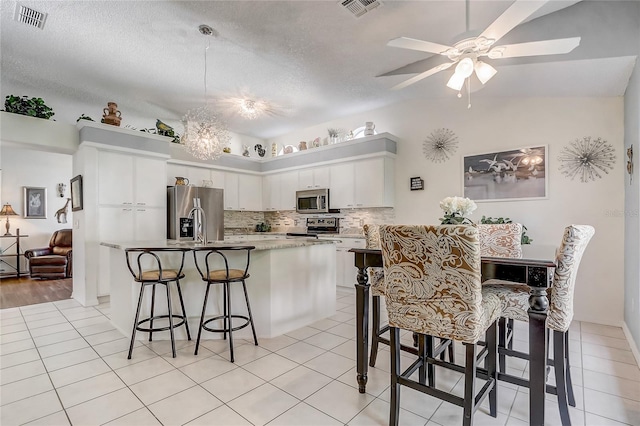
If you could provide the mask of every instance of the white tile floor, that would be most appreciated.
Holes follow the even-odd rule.
[[[109,325],[109,303],[86,308],[71,300],[0,310],[0,374],[1,394],[0,421],[1,425],[159,425],[387,425],[389,409],[389,351],[383,344],[378,357],[377,368],[370,369],[367,394],[358,394],[355,376],[354,294],[345,290],[338,293],[339,311],[332,317],[275,339],[261,339],[259,348],[244,340],[236,341],[236,363],[229,363],[227,342],[218,340],[203,341],[198,357],[193,356],[193,342],[179,342],[177,359],[172,359],[169,341],[138,342],[132,361],[126,359],[128,340]],[[570,410],[574,425],[640,425],[640,371],[620,328],[577,322],[572,325],[570,346],[577,407]],[[462,409],[403,387],[401,394],[401,423],[407,425],[461,425]],[[476,413],[476,425],[527,425],[528,397],[526,389],[501,383],[499,390],[499,414],[497,418],[488,417],[484,406]],[[459,373],[438,370],[438,385],[460,394],[464,385]],[[549,425],[560,424],[555,396],[548,395],[546,419]],[[510,363],[510,372],[527,377],[527,362]],[[520,324],[516,337],[526,338],[525,324]],[[516,348],[526,348],[526,341],[517,340]],[[462,348],[458,346],[458,359],[462,359]],[[403,339],[411,341],[410,334],[404,334]]]

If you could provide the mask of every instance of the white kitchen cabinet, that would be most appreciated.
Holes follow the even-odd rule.
[[[134,199],[134,158],[129,154],[118,153],[109,151],[100,151],[98,157],[98,178],[99,204],[106,205],[133,205]]]
[[[258,175],[254,175],[225,172],[224,177],[224,206],[225,210],[258,211],[262,211],[262,177]]]
[[[239,179],[238,178],[239,174],[230,172],[224,172],[224,210],[239,210],[239,206],[238,201],[239,201],[238,184]]]
[[[357,281],[357,268],[355,268],[355,254],[348,252],[352,248],[365,248],[366,243],[364,239],[346,238],[336,244],[336,285],[339,286],[352,288]]]
[[[326,166],[322,167],[318,167],[305,169],[298,171],[298,189],[314,189],[329,188],[330,182],[330,171],[329,167]]]
[[[262,211],[262,177],[258,175],[239,174],[239,187],[238,192],[239,208],[240,210],[255,211]]]
[[[98,151],[98,222],[100,241],[115,241],[161,239],[166,238],[166,182],[164,178],[167,174],[165,160],[153,157],[138,156],[127,153],[108,151]]]
[[[355,268],[355,258],[354,254],[349,252],[350,249],[355,248],[366,248],[366,243],[364,238],[344,238],[337,242],[336,243],[336,286],[353,288],[354,285],[357,281],[357,268]],[[332,236],[330,237],[319,237],[319,239],[339,239],[339,236]]]
[[[392,159],[384,157],[337,164],[330,167],[331,181],[330,203],[332,208],[358,208],[381,207],[394,207],[394,163]]]
[[[354,208],[355,206],[354,192],[355,178],[355,168],[354,163],[348,162],[332,165],[330,167],[330,208]]]
[[[263,210],[270,211],[295,210],[296,206],[296,192],[298,188],[298,171],[278,173],[263,177]]]

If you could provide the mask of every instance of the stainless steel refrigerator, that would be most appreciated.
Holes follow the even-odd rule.
[[[206,233],[208,241],[224,240],[224,214],[223,189],[199,187],[184,185],[167,187],[167,238],[178,240],[192,240],[194,233],[199,231],[194,229],[194,224],[206,222]],[[190,212],[194,206],[195,199],[205,213],[205,220],[203,221],[198,217],[189,217]]]

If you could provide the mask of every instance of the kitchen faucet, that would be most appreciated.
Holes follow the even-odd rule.
[[[190,211],[187,218],[193,218],[193,240],[205,244],[207,243],[207,231],[206,216],[205,212],[201,207],[199,198],[194,198],[193,203],[194,207]]]

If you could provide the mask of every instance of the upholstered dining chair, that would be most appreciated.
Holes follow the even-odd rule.
[[[480,243],[481,256],[486,257],[509,257],[518,258],[522,256],[522,252],[521,237],[523,228],[520,223],[504,223],[500,224],[478,224]],[[514,320],[501,317],[499,321],[499,345],[505,346],[509,349],[512,349],[514,328]],[[505,285],[520,284],[504,280],[490,279],[483,282],[483,285]],[[503,354],[499,354],[499,370],[504,373],[506,370],[506,356]],[[495,268],[495,265],[483,265],[483,268]]]
[[[571,225],[565,228],[561,244],[556,256],[556,266],[551,287],[547,289],[549,304],[546,326],[553,334],[553,365],[555,373],[557,395],[562,424],[567,425],[571,424],[567,405],[575,406],[575,399],[571,380],[568,343],[569,339],[569,329],[573,316],[573,300],[576,278],[580,262],[584,252],[595,231],[592,226],[584,225]],[[495,296],[501,301],[502,316],[512,320],[528,321],[529,297],[529,287],[522,285],[487,284],[482,288]],[[499,351],[507,355],[529,360],[529,354],[515,351],[504,347],[501,342]]]
[[[384,296],[385,291],[384,284],[384,275],[383,268],[379,267],[371,267],[367,269],[372,299],[372,328],[371,349],[369,363],[370,367],[375,367],[379,347],[379,343],[389,344],[389,340],[382,335],[389,330],[389,324],[381,325],[381,300]],[[379,229],[380,225],[365,224],[363,227],[367,249],[380,249],[380,238]],[[436,351],[440,354],[441,359],[444,359],[446,349],[448,348],[448,353],[449,361],[453,363],[455,359],[453,341],[446,339],[442,339]],[[414,335],[414,343],[417,347],[417,341]]]
[[[522,253],[521,241],[522,225],[518,223],[506,223],[502,224],[477,224],[479,234],[481,255],[488,257],[520,257]]]
[[[489,396],[490,416],[497,417],[497,320],[501,314],[500,300],[494,294],[486,294],[481,282],[479,233],[475,226],[459,225],[431,226],[423,225],[382,225],[380,229],[385,288],[385,299],[389,317],[391,361],[391,384],[390,425],[398,425],[401,385],[463,407],[463,425],[472,425],[474,413],[485,397]],[[463,342],[466,348],[465,365],[461,367],[435,358],[431,352],[430,336]],[[436,388],[434,365],[451,368],[464,373],[464,398]],[[418,357],[407,370],[401,373],[399,329],[412,331],[419,334]],[[477,342],[486,335],[486,343],[481,351],[485,354],[477,354]],[[475,389],[476,377],[487,381],[476,395]],[[478,361],[486,355],[486,369],[478,368]],[[410,378],[415,371],[419,371],[418,381]]]

